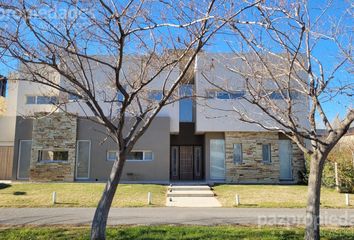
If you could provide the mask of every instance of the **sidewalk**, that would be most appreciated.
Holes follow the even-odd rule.
[[[111,208],[108,225],[131,225],[135,224],[142,225],[180,224],[191,225],[209,225],[230,224],[259,225],[280,225],[291,226],[304,224],[305,209],[267,208],[172,208]],[[38,226],[49,225],[90,225],[95,209],[93,208],[0,208],[0,226],[11,226],[34,225]],[[321,212],[321,221],[322,225],[344,226],[354,226],[354,209],[323,209]]]

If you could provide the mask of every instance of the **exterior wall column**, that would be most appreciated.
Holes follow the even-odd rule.
[[[32,153],[29,178],[30,181],[64,181],[69,182],[74,181],[76,149],[77,123],[77,117],[69,115],[65,113],[38,113],[35,115],[35,119],[33,123],[32,140]],[[38,161],[38,152],[41,150],[47,150],[68,151],[68,160],[64,161],[42,162]]]

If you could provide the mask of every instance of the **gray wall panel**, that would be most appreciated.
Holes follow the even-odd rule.
[[[157,117],[152,123],[147,131],[135,145],[134,150],[151,150],[154,154],[154,160],[150,161],[127,161],[123,173],[122,180],[141,181],[169,181],[169,159],[170,137],[170,119],[167,117]],[[97,179],[99,181],[106,180],[110,172],[113,162],[107,160],[107,150],[116,150],[117,148],[112,139],[105,139],[104,128],[86,119],[79,119],[78,124],[78,140],[91,140],[91,161],[90,180],[94,181]]]

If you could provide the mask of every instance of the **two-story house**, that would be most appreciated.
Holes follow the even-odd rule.
[[[215,53],[201,53],[197,57],[188,78],[180,84],[178,94],[187,97],[166,106],[160,112],[144,135],[140,138],[127,160],[124,170],[122,182],[147,182],[166,183],[180,181],[186,181],[240,183],[295,183],[299,181],[300,172],[304,171],[305,165],[304,156],[300,149],[284,135],[279,132],[265,130],[257,125],[241,122],[231,110],[237,107],[247,108],[250,112],[255,111],[255,116],[264,121],[271,121],[268,117],[260,113],[255,106],[242,100],[247,93],[241,79],[236,79],[226,66],[231,56]],[[17,180],[44,181],[102,181],[107,179],[118,149],[112,139],[106,137],[104,128],[88,118],[93,115],[80,100],[50,87],[27,81],[12,81],[9,76],[7,100],[7,113],[0,118],[0,171],[2,178]],[[104,80],[107,76],[100,69],[93,73],[93,78],[100,82],[97,88],[102,94],[101,104],[106,104],[111,98]],[[157,82],[149,86],[147,97],[158,101],[161,94],[161,83]],[[307,110],[305,104],[299,114],[299,121],[306,121],[305,114],[300,113]],[[51,77],[60,83],[62,77],[55,72],[51,72]],[[56,105],[62,99],[68,100],[63,110]],[[228,92],[215,86],[226,83]],[[178,75],[177,71],[169,74],[171,78]],[[126,63],[127,73],[132,64]],[[3,162],[7,161],[6,170]],[[107,114],[110,114],[107,106]],[[69,115],[64,112],[73,113]]]

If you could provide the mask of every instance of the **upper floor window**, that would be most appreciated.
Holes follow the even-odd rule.
[[[241,91],[231,91],[213,90],[208,90],[206,95],[207,95],[208,98],[224,99],[239,99],[245,96],[245,91],[239,90]]]
[[[58,98],[55,96],[27,96],[26,99],[26,104],[57,104],[58,102]]]
[[[7,87],[7,79],[4,77],[0,75],[0,96],[5,97],[6,97]]]
[[[163,97],[163,91],[161,90],[152,90],[148,92],[148,99],[151,100],[161,101]]]
[[[68,100],[71,101],[79,101],[77,100],[81,99],[81,97],[77,95],[73,94],[70,93],[68,96]]]
[[[122,92],[120,91],[118,91],[117,94],[117,98],[118,102],[123,102],[125,97],[124,96]]]
[[[269,96],[270,99],[278,100],[281,99],[288,99],[289,97],[289,92],[286,90],[282,90],[281,92],[279,91],[273,91]],[[293,99],[298,99],[300,94],[299,92],[295,91],[290,91],[290,97]]]
[[[194,110],[193,91],[193,85],[191,84],[184,84],[180,86],[179,91],[179,95],[181,99],[179,101],[179,116],[180,122],[193,122],[194,120]]]

